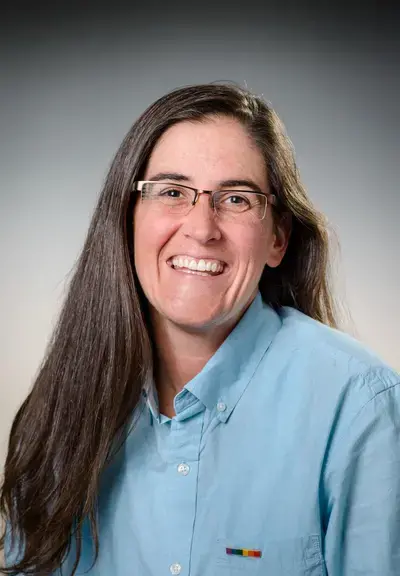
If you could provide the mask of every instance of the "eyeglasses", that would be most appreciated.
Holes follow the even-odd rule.
[[[187,215],[202,194],[208,194],[211,198],[211,204],[216,215],[221,218],[247,223],[264,219],[268,203],[276,205],[277,201],[276,196],[272,194],[246,190],[228,190],[212,191],[193,188],[185,185],[154,181],[135,181],[134,190],[141,192],[142,201],[151,201],[154,207],[168,214]]]

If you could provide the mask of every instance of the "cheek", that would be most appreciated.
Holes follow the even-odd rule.
[[[268,246],[271,241],[271,234],[267,231],[263,229],[248,229],[246,230],[242,230],[238,237],[238,241],[236,241],[236,249],[240,260],[256,268],[265,266],[268,254]]]
[[[134,242],[135,264],[140,275],[140,269],[145,262],[147,272],[154,267],[152,266],[157,264],[158,256],[163,247],[168,241],[175,230],[169,221],[158,217],[156,218],[148,211],[138,209],[134,215]]]

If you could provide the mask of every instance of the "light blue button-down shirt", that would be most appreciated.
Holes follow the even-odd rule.
[[[321,324],[291,308],[283,308],[279,314],[263,303],[259,293],[242,319],[200,373],[174,398],[175,416],[171,419],[159,414],[156,390],[149,386],[132,418],[132,429],[118,455],[103,475],[99,500],[100,556],[89,574],[95,576],[229,576],[301,576],[400,576],[400,376],[352,338]],[[78,574],[92,566],[93,550],[87,529]]]

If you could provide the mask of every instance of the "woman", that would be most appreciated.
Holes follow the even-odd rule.
[[[33,573],[81,574],[128,576],[255,574],[346,576],[352,574],[389,575],[400,574],[400,397],[399,376],[359,343],[338,331],[328,280],[328,237],[324,218],[312,206],[299,179],[290,142],[275,112],[261,99],[233,85],[210,84],[177,89],[151,105],[130,130],[115,157],[97,207],[56,330],[35,383],[13,422],[0,503],[7,526],[7,554],[8,574]]]

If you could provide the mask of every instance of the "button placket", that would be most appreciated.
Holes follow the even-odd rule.
[[[180,421],[175,419],[171,421],[170,430],[168,436],[168,458],[170,466],[167,483],[168,497],[165,501],[165,512],[162,517],[174,516],[175,532],[167,531],[164,542],[167,559],[166,565],[168,573],[182,576],[187,574],[190,561],[192,537],[187,537],[192,533],[196,511],[197,493],[197,478],[199,454],[205,409],[195,415]]]

